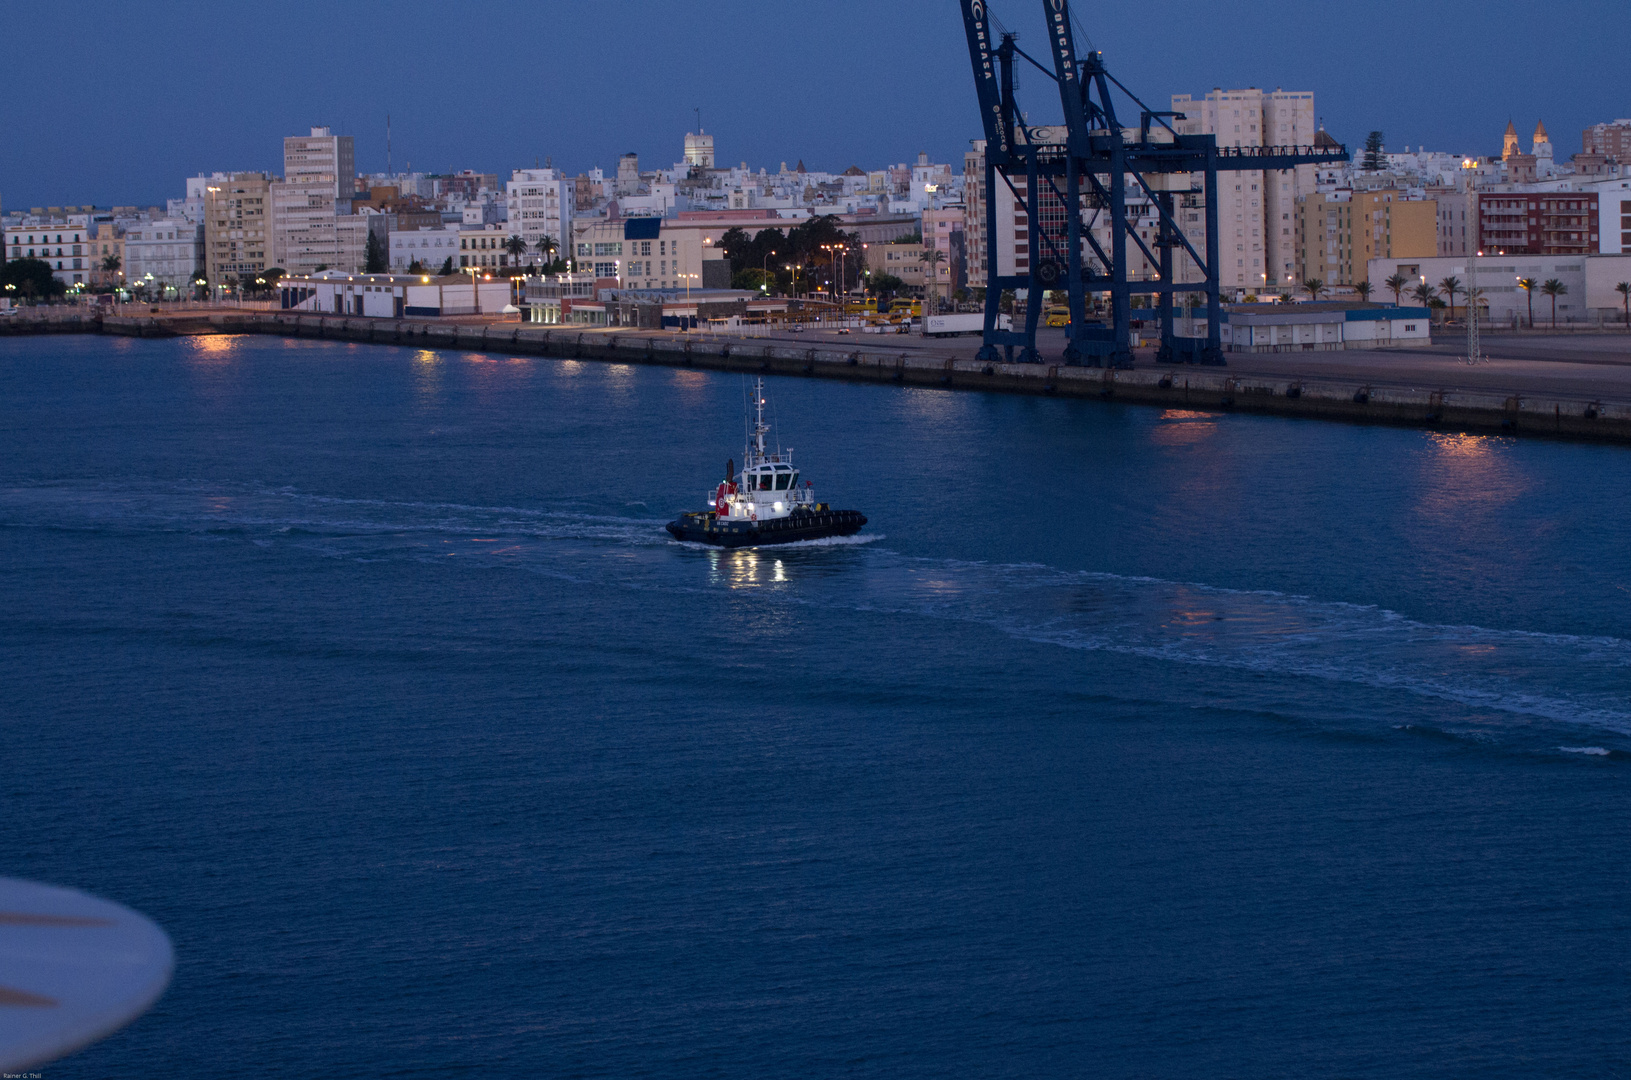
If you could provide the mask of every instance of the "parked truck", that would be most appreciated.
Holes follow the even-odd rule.
[[[924,319],[923,336],[933,337],[950,336],[965,334],[982,334],[984,329],[984,314],[970,314],[930,315]],[[998,315],[997,330],[1011,330],[1011,319],[1007,314]]]

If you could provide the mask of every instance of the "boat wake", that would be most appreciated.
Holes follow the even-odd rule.
[[[1452,720],[1427,724],[1476,737],[1533,726],[1631,736],[1631,640],[1424,623],[1384,609],[1269,591],[1252,591],[1041,566],[911,558],[879,545],[881,534],[826,538],[736,551],[674,541],[663,530],[664,519],[607,514],[576,506],[538,508],[319,496],[293,489],[201,483],[164,485],[46,486],[0,490],[0,526],[62,529],[182,532],[210,540],[292,545],[321,556],[368,562],[408,559],[439,562],[451,557],[519,568],[600,586],[663,590],[759,589],[766,603],[841,610],[877,617],[951,621],[979,625],[1018,641],[1063,650],[1135,657],[1170,672],[1219,670],[1251,677],[1225,680],[1237,705],[1273,709],[1308,686],[1362,687],[1371,692],[1356,708],[1352,691],[1328,695],[1332,714],[1346,711],[1408,730],[1410,700],[1449,710]],[[1600,738],[1557,737],[1544,744],[1553,752],[1599,756],[1631,748],[1597,745]],[[815,556],[820,549],[857,549],[840,561]],[[693,550],[706,551],[708,571],[698,576]]]

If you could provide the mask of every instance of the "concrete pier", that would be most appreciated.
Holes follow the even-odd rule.
[[[985,364],[974,359],[978,338],[935,340],[915,336],[780,332],[759,338],[458,320],[379,319],[245,310],[129,316],[79,316],[42,320],[13,316],[0,323],[0,333],[105,333],[135,336],[254,333],[484,352],[839,379],[953,389],[1065,396],[1177,408],[1221,410],[1453,430],[1631,443],[1631,336],[1495,339],[1488,346],[1496,360],[1472,368],[1459,359],[1452,345],[1409,351],[1230,354],[1227,368],[1155,364],[1149,350],[1139,354],[1133,371],[1043,364]]]

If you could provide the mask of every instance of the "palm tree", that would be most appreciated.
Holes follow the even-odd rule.
[[[1317,301],[1321,292],[1325,290],[1326,286],[1322,279],[1310,277],[1302,282],[1302,287],[1309,292],[1311,301]]]
[[[938,288],[938,266],[946,261],[946,255],[937,248],[927,248],[919,255],[919,260],[925,264],[925,274],[927,282],[934,288]]]
[[[1439,283],[1439,287],[1443,289],[1448,299],[1449,315],[1453,319],[1456,294],[1461,291],[1461,283],[1456,276],[1448,276]]]
[[[1400,303],[1401,294],[1408,284],[1408,279],[1400,273],[1396,273],[1384,281],[1384,286],[1393,292],[1396,306]]]
[[[102,270],[111,274],[118,271],[122,268],[122,260],[120,256],[116,254],[109,254],[102,259],[101,266]]]
[[[1541,291],[1550,297],[1552,302],[1551,325],[1554,330],[1556,326],[1556,306],[1558,297],[1567,294],[1567,287],[1558,279],[1549,279],[1541,285]]]
[[[1533,329],[1533,292],[1538,285],[1535,279],[1526,277],[1517,279],[1517,286],[1526,292],[1528,301],[1528,326]]]
[[[540,236],[534,245],[546,266],[553,261],[552,256],[558,249],[557,241],[552,237],[546,234]]]
[[[1424,281],[1417,285],[1410,295],[1423,306],[1430,307],[1433,301],[1437,299],[1437,293],[1435,288]]]
[[[1362,302],[1368,302],[1373,289],[1371,283],[1367,280],[1361,280],[1353,286],[1356,292],[1359,296]]]
[[[1627,327],[1631,327],[1631,282],[1622,282],[1615,285],[1615,290],[1622,295],[1622,302],[1625,309],[1625,320]]]
[[[529,246],[525,240],[519,236],[513,235],[504,240],[503,249],[519,264],[520,256],[526,252]]]

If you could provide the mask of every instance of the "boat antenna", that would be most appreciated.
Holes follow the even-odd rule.
[[[761,460],[765,453],[765,444],[764,435],[768,429],[764,423],[764,407],[765,401],[763,389],[763,381],[760,377],[755,384],[756,418],[754,436],[754,444],[758,455]]]

